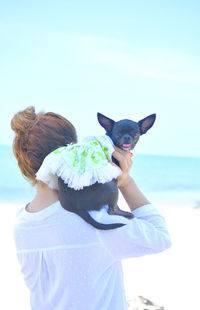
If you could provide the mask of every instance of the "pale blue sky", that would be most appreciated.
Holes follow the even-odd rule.
[[[91,134],[102,134],[103,130],[98,124],[95,113],[100,112],[116,120],[127,118],[137,121],[152,113],[157,113],[157,119],[153,128],[141,139],[136,148],[136,153],[188,156],[200,156],[200,124],[199,120],[200,106],[200,1],[112,1],[85,1],[81,0],[73,1],[63,0],[51,1],[47,0],[23,1],[8,1],[0,4],[0,101],[1,105],[0,122],[0,144],[12,144],[13,135],[10,126],[10,120],[14,113],[30,105],[34,105],[37,111],[51,111],[63,114],[76,126],[80,139]]]

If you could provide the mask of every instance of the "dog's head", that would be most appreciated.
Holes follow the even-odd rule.
[[[152,127],[154,123],[156,118],[156,114],[154,114],[150,115],[143,119],[138,122],[135,122],[131,120],[125,119],[116,122],[100,113],[97,113],[97,117],[99,122],[104,129],[106,130],[106,134],[111,138],[114,144],[115,145],[120,148],[128,151],[132,150],[135,146],[139,139],[140,135],[144,134]]]

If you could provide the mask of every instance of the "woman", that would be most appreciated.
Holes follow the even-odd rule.
[[[170,240],[164,219],[138,188],[134,181],[129,175],[132,164],[131,158],[127,152],[116,148],[113,155],[120,163],[121,173],[118,179],[118,186],[134,216],[131,220],[115,215],[108,215],[106,206],[99,211],[90,211],[90,215],[97,221],[103,223],[113,223],[117,222],[126,223],[123,227],[107,231],[99,231],[84,221],[77,215],[63,209],[58,199],[58,192],[42,182],[36,180],[36,174],[46,156],[57,148],[77,141],[76,131],[72,124],[60,115],[53,113],[36,113],[32,106],[14,115],[10,125],[16,134],[13,145],[14,152],[23,175],[37,187],[36,195],[30,203],[18,213],[14,232],[18,258],[25,281],[30,291],[31,310],[123,310],[127,308],[123,285],[123,279],[121,265],[121,259],[160,252],[170,247]]]

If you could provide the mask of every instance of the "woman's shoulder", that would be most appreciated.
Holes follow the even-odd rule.
[[[39,208],[36,207],[34,211],[33,207],[32,209],[29,208],[30,204],[29,203],[27,204],[18,211],[16,215],[16,224],[24,223],[25,224],[27,222],[33,221],[33,222],[42,220],[46,218],[54,215],[58,211],[63,209],[60,203],[60,201],[57,201],[47,206]]]

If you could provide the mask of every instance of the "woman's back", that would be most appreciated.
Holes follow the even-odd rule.
[[[32,309],[48,310],[51,309],[61,310],[68,309],[72,310],[85,309],[89,310],[112,309],[118,310],[126,309],[126,307],[121,278],[121,263],[114,259],[104,245],[100,238],[98,230],[89,225],[76,215],[65,210],[61,206],[59,202],[56,203],[45,209],[39,212],[33,213],[28,212],[24,209],[18,214],[15,229],[15,238],[18,258],[24,274],[25,281],[31,292],[31,303]]]
[[[63,209],[59,201],[41,211],[31,213],[23,208],[18,214],[14,233],[18,257],[26,283],[30,290],[32,309],[47,310],[51,309],[62,310],[68,309],[73,310],[103,310],[122,310],[127,309],[123,285],[123,279],[121,265],[121,259],[160,252],[170,246],[170,241],[164,218],[158,212],[153,205],[145,205],[133,211],[135,218],[130,220],[116,215],[108,215],[106,205],[101,211],[89,211],[98,222],[107,223],[121,222],[127,224],[120,228],[107,231],[99,231],[84,221],[77,215]]]

